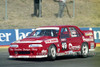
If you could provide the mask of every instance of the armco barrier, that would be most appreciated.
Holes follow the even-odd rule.
[[[17,40],[22,39],[28,36],[34,29],[4,29],[2,30],[1,28],[0,33],[0,45],[3,45],[1,46],[6,45],[11,45],[9,44]],[[100,28],[79,28],[82,30],[93,30],[94,31],[94,35],[95,41],[96,43],[100,43]]]

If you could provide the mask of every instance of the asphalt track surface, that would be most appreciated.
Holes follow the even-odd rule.
[[[76,56],[70,56],[56,57],[58,58],[54,61],[49,61],[45,58],[41,59],[10,59],[8,58],[9,54],[8,54],[7,50],[0,50],[0,67],[100,67],[100,52],[96,52],[96,55],[94,56],[90,56],[87,58],[79,58]]]

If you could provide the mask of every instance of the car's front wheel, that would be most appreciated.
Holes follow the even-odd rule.
[[[51,45],[48,50],[48,59],[51,60],[55,60],[56,58],[56,47],[53,45]]]

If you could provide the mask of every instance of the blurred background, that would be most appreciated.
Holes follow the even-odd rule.
[[[73,0],[67,0],[67,4],[66,2],[68,9],[69,13],[71,17],[69,17],[66,7],[64,11],[64,16],[61,18],[57,18],[58,11],[59,9],[59,5],[57,1],[51,0],[42,0],[42,18],[34,17],[30,16],[32,15],[34,10],[34,6],[32,5],[34,5],[33,0],[7,0],[7,16],[7,20],[5,20],[5,2],[6,0],[0,0],[0,29],[14,29],[19,28],[17,29],[29,28],[33,28],[41,26],[50,25],[75,25],[79,27],[99,27],[100,25],[100,0],[75,0],[75,16],[76,17],[72,18],[73,14]]]

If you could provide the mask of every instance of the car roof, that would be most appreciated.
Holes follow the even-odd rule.
[[[77,27],[73,25],[56,25],[54,26],[40,26],[43,27],[60,27],[58,28],[65,27]]]

